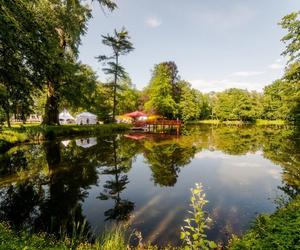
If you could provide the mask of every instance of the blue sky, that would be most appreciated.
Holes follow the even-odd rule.
[[[91,65],[98,75],[100,81],[104,81],[108,78],[101,71],[102,66],[94,57],[109,52],[101,42],[101,34],[111,33],[115,28],[120,29],[123,25],[127,28],[131,37],[135,50],[125,57],[121,58],[121,62],[126,69],[137,88],[141,89],[149,83],[153,66],[158,63],[171,60],[176,62],[182,79],[188,80],[193,86],[203,92],[218,91],[232,87],[236,87],[251,90],[260,90],[282,75],[286,60],[280,55],[285,47],[280,40],[285,33],[277,24],[283,16],[293,11],[300,10],[300,0],[174,0],[116,0],[119,8],[112,13],[104,13],[96,2],[92,3],[93,19],[90,20],[87,34],[83,36],[79,59],[84,63]]]

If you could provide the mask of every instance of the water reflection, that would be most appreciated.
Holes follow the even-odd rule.
[[[237,127],[193,126],[188,129],[187,135],[182,137],[148,136],[136,134],[120,135],[98,138],[87,138],[47,142],[41,145],[26,145],[14,148],[0,156],[0,219],[8,221],[17,229],[25,228],[36,231],[44,231],[59,234],[60,231],[71,232],[74,222],[88,221],[86,230],[101,232],[107,223],[126,221],[143,232],[144,238],[162,244],[166,239],[177,243],[180,225],[187,214],[189,190],[197,180],[203,182],[210,203],[208,209],[214,219],[215,223],[209,234],[210,239],[225,240],[229,234],[243,232],[257,213],[274,211],[275,206],[272,200],[278,194],[293,197],[300,191],[300,158],[299,131],[293,128],[259,127]]]
[[[196,152],[196,146],[184,146],[175,141],[167,142],[169,143],[152,140],[144,142],[144,156],[147,163],[151,168],[153,180],[155,184],[159,184],[161,186],[173,186],[176,184],[178,175],[180,171],[180,167],[183,167],[189,164],[191,159]]]
[[[84,148],[89,148],[97,144],[97,138],[81,138],[76,140],[76,145]]]
[[[109,175],[110,177],[103,186],[103,192],[101,192],[98,198],[104,200],[112,199],[114,202],[113,208],[107,209],[104,213],[106,220],[114,220],[118,221],[122,220],[126,220],[129,218],[129,214],[133,211],[134,207],[134,203],[126,199],[122,199],[121,196],[122,191],[126,189],[126,185],[129,183],[128,176],[124,173],[126,173],[131,169],[132,165],[132,160],[135,154],[135,145],[129,143],[124,147],[120,147],[121,140],[117,140],[116,138],[112,138],[112,147],[111,158],[106,162],[104,167],[101,172],[101,175]]]

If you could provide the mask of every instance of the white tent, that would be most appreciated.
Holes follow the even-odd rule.
[[[65,109],[64,108],[63,113],[62,111],[59,115],[59,123],[62,124],[70,124],[75,122],[75,120],[73,116]]]
[[[87,112],[83,112],[79,114],[76,117],[76,122],[78,125],[89,124],[96,124],[97,122],[97,116],[91,113]]]
[[[97,144],[97,138],[80,138],[82,139],[78,139],[75,141],[77,146],[83,147],[84,148],[88,148],[93,146]]]
[[[69,140],[65,140],[60,142],[66,147],[68,146],[71,141]]]

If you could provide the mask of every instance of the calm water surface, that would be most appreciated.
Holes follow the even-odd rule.
[[[73,222],[86,220],[88,229],[98,235],[107,227],[115,223],[126,221],[131,228],[141,231],[144,239],[162,245],[168,241],[179,245],[179,232],[184,219],[188,214],[190,190],[197,181],[202,183],[209,202],[206,209],[214,223],[208,234],[209,239],[225,242],[232,233],[240,234],[247,230],[257,214],[273,212],[278,204],[276,200],[290,196],[299,189],[300,157],[300,148],[297,132],[289,128],[263,127],[230,127],[194,126],[187,129],[185,136],[178,137],[130,134],[98,138],[65,139],[61,141],[53,141],[35,145],[24,145],[14,148],[0,156],[0,219],[8,221],[17,229],[24,228],[36,231],[43,231],[57,233],[61,230],[71,231]]]

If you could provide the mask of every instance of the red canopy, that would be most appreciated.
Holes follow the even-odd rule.
[[[129,116],[127,117],[135,118],[145,116],[147,116],[147,114],[143,112],[139,111],[134,111],[136,112],[133,112],[129,113],[123,115],[125,116]]]

